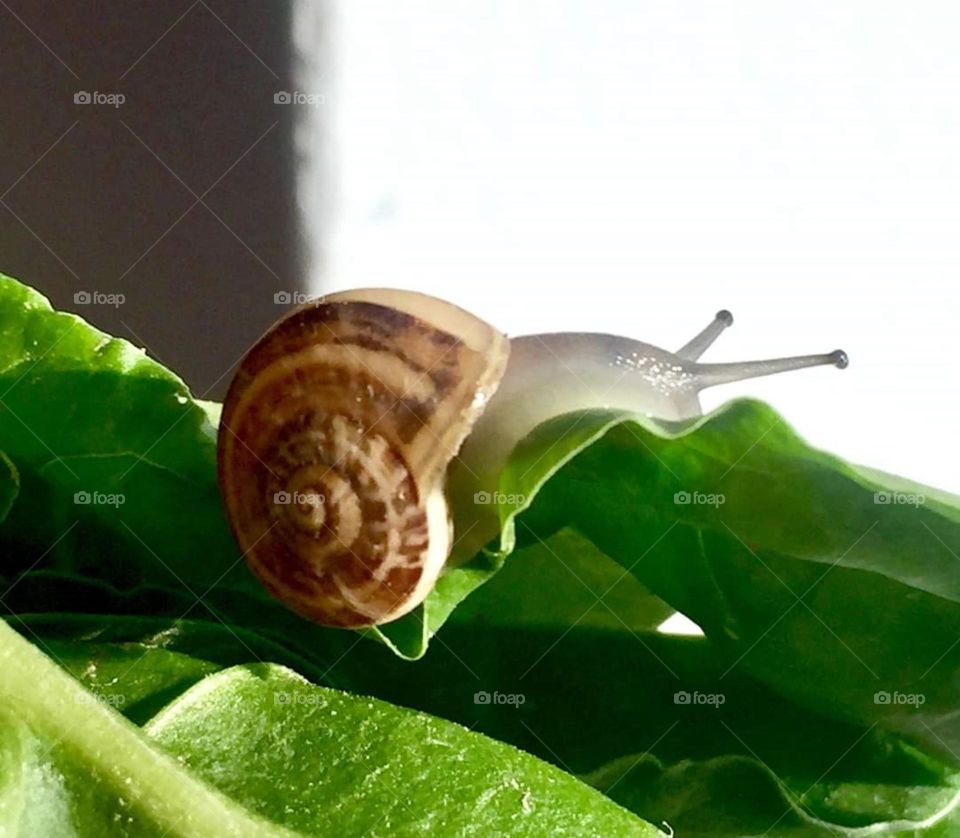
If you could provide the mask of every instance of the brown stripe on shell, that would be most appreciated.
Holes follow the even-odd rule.
[[[378,335],[385,350],[405,359],[414,370],[425,371],[437,362],[437,346],[429,347],[435,340],[437,335],[444,335],[438,342],[442,352],[459,342],[456,337],[434,329],[412,317],[384,306],[364,302],[344,303],[325,303],[321,302],[308,304],[292,312],[261,339],[248,356],[249,365],[244,361],[240,373],[251,377],[283,356],[291,354],[308,345],[324,344],[361,345],[373,341],[372,334]]]

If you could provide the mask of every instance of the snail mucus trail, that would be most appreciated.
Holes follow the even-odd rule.
[[[389,622],[415,609],[432,589],[447,562],[469,559],[497,533],[496,508],[470,502],[475,492],[496,490],[498,474],[517,442],[543,420],[582,408],[612,408],[642,413],[661,420],[680,421],[701,415],[698,391],[714,385],[811,366],[848,364],[843,352],[741,363],[701,364],[698,359],[733,319],[726,311],[675,353],[630,338],[588,333],[557,333],[510,338],[458,306],[423,294],[393,289],[365,289],[331,294],[290,312],[259,340],[241,362],[224,404],[218,442],[218,480],[230,523],[247,564],[267,589],[293,611],[324,625],[355,628]]]

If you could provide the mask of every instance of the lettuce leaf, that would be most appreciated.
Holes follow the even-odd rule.
[[[317,834],[422,835],[443,827],[450,834],[653,836],[661,833],[576,779],[520,751],[423,714],[315,686],[288,669],[272,664],[237,665],[200,678],[138,729],[111,706],[128,704],[133,667],[151,672],[151,688],[162,675],[165,691],[182,677],[187,661],[179,654],[161,650],[139,663],[110,657],[109,663],[126,671],[109,680],[109,692],[90,692],[6,625],[0,624],[0,664],[5,674],[0,690],[8,716],[0,726],[0,760],[12,767],[0,789],[0,816],[10,835],[32,835],[42,815],[43,834],[111,834],[216,836]],[[137,677],[132,690],[139,703],[144,702],[144,677]],[[85,668],[102,666],[104,649]],[[194,663],[195,674],[207,668]]]
[[[960,678],[960,500],[900,479],[895,486],[878,482],[874,475],[806,445],[770,406],[746,399],[729,404],[690,427],[671,431],[645,419],[602,412],[558,418],[539,427],[520,447],[503,477],[503,489],[529,498],[517,530],[527,540],[543,539],[561,523],[578,531],[660,597],[701,627],[731,671],[746,671],[802,705],[842,719],[896,731],[950,761],[960,764],[960,717],[955,686]],[[695,494],[715,503],[677,502]],[[895,496],[914,502],[888,502]]]

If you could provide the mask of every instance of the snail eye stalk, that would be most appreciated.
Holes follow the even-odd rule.
[[[697,335],[675,353],[678,358],[694,361],[700,358],[705,351],[713,344],[723,331],[733,325],[733,315],[727,310],[720,310],[715,316],[714,320]]]

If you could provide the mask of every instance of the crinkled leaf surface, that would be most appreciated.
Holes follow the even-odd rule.
[[[898,731],[951,760],[960,762],[960,725],[956,687],[960,674],[960,504],[951,497],[899,480],[894,491],[923,503],[883,503],[891,490],[871,474],[807,446],[772,408],[753,400],[731,403],[690,428],[670,432],[647,420],[600,412],[559,418],[541,426],[521,446],[502,481],[509,491],[536,497],[516,528],[520,539],[542,539],[560,523],[577,530],[659,596],[700,625],[730,666],[751,674],[804,705],[844,719]],[[694,493],[715,503],[677,503]]]
[[[871,829],[871,834],[914,828],[908,825],[947,819],[956,807],[957,769],[906,744],[896,734],[829,718],[800,707],[744,673],[731,671],[706,638],[670,636],[627,628],[572,625],[561,607],[554,625],[541,612],[535,625],[508,626],[483,621],[486,608],[498,616],[499,596],[532,547],[515,553],[500,576],[473,597],[473,619],[457,617],[443,631],[428,656],[412,665],[392,658],[382,649],[369,648],[338,663],[328,674],[340,685],[357,693],[374,690],[389,700],[445,716],[536,754],[590,780],[649,821],[670,823],[681,835],[814,834],[843,834],[843,830]],[[475,703],[477,692],[523,697],[521,703]],[[560,551],[566,536],[548,538],[549,550]]]
[[[82,835],[116,834],[239,835],[305,834],[386,835],[657,835],[658,831],[573,777],[522,752],[452,724],[405,709],[312,685],[294,672],[269,663],[232,667],[210,675],[210,666],[163,649],[132,663],[122,650],[100,650],[84,667],[89,679],[99,665],[113,667],[109,693],[90,692],[8,627],[0,624],[0,664],[5,674],[0,695],[19,720],[3,728],[1,758],[16,768],[1,793],[0,816],[7,817],[13,835],[27,835],[28,818],[37,807],[50,819],[45,835],[75,830]],[[142,702],[150,691],[165,692],[185,678],[195,682],[146,722],[141,732],[110,705],[126,705],[121,696]],[[135,666],[151,673],[127,677]],[[53,799],[38,802],[30,797],[41,793]]]
[[[682,834],[828,834],[891,822],[934,820],[954,803],[953,771],[877,730],[867,731],[803,711],[748,678],[732,675],[724,680],[705,639],[646,635],[608,628],[495,627],[486,632],[466,622],[449,626],[442,645],[417,664],[406,663],[374,644],[363,644],[326,673],[327,682],[361,695],[375,692],[395,702],[441,715],[534,753],[586,778],[652,823],[668,822]],[[81,679],[98,700],[141,722],[209,673],[243,658],[245,644],[224,626],[143,618],[105,618],[36,616],[25,618],[19,628]],[[675,704],[677,690],[725,697],[721,707]],[[476,704],[476,692],[523,694],[522,705]],[[495,599],[499,579],[478,597]],[[211,747],[222,734],[215,727],[206,744]],[[631,748],[649,749],[649,753],[629,754]]]

